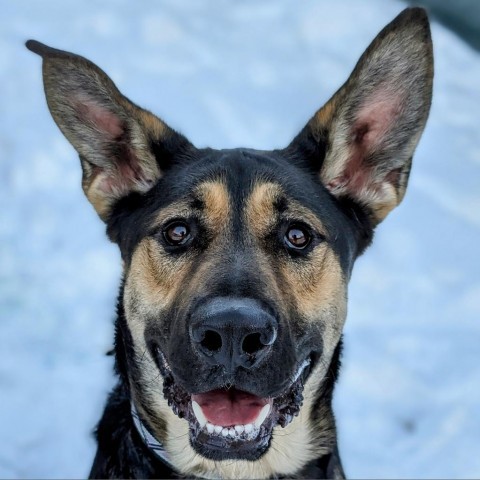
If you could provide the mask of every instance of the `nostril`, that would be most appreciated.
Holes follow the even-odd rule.
[[[215,352],[221,349],[222,345],[222,339],[220,334],[212,330],[208,330],[204,333],[204,337],[201,341],[200,344],[207,350],[211,352]]]
[[[253,354],[257,352],[265,347],[261,340],[261,333],[253,333],[248,335],[243,339],[242,346],[243,351],[249,354]]]

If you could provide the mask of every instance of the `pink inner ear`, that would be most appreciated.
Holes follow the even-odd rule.
[[[365,159],[376,151],[380,151],[387,140],[387,136],[401,113],[401,99],[398,93],[392,93],[386,90],[380,90],[366,100],[356,113],[354,122],[351,128],[351,132],[348,159],[345,164],[342,173],[328,183],[328,188],[332,190],[342,190],[346,189],[355,194],[366,188],[375,188],[376,183],[386,179],[373,179],[373,166],[366,164]]]
[[[95,187],[107,195],[120,196],[132,190],[135,185],[147,188],[153,184],[153,180],[146,178],[142,170],[134,151],[126,134],[126,130],[121,117],[91,98],[84,95],[77,95],[73,104],[78,114],[79,118],[86,127],[94,130],[90,136],[91,146],[97,149],[99,155],[105,156],[105,163],[111,165],[108,169],[108,174],[103,176]],[[102,172],[101,168],[98,173]]]
[[[381,146],[382,142],[401,112],[401,99],[398,93],[390,92],[386,90],[381,90],[366,100],[357,113],[352,129],[353,142],[354,148],[359,149],[366,153],[374,151],[376,147]]]
[[[100,133],[106,136],[105,140],[110,140],[120,137],[124,132],[124,128],[122,125],[122,121],[119,116],[110,111],[108,108],[97,103],[91,99],[83,96],[79,96],[74,103],[74,107],[78,112],[81,119],[91,125]]]

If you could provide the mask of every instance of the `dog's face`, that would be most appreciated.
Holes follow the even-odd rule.
[[[123,303],[135,353],[132,361],[138,397],[147,407],[159,401],[163,403],[162,388],[174,412],[188,421],[191,445],[203,456],[214,459],[258,459],[269,446],[274,428],[279,425],[286,427],[300,411],[304,382],[317,365],[316,378],[322,379],[339,339],[346,313],[346,283],[360,244],[354,222],[346,216],[312,174],[295,167],[286,152],[261,152],[245,150],[199,151],[186,167],[171,170],[143,200],[146,206],[137,210],[114,234],[126,239],[135,223],[137,238],[123,251],[126,261]],[[169,418],[159,404],[160,418]]]
[[[285,149],[268,152],[245,149],[224,150],[198,149],[159,119],[126,99],[100,69],[81,57],[30,42],[28,47],[43,56],[46,96],[55,121],[81,155],[84,192],[107,225],[108,236],[119,245],[125,265],[120,305],[120,350],[134,405],[157,438],[164,444],[175,467],[184,474],[235,476],[258,477],[293,473],[335,443],[333,421],[322,408],[322,397],[346,316],[347,284],[355,259],[370,242],[374,228],[402,199],[406,188],[412,155],[425,124],[431,99],[432,61],[428,22],[422,10],[410,9],[401,14],[379,34],[357,65],[350,78]]]

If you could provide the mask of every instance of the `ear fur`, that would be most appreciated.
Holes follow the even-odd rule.
[[[301,133],[288,148],[289,152],[302,151],[323,157],[310,159],[318,166],[321,180],[327,189],[339,199],[348,198],[366,209],[374,226],[383,220],[388,213],[402,200],[406,190],[412,156],[425,125],[431,102],[433,71],[432,45],[427,15],[422,8],[407,8],[383,29],[363,54],[348,80],[335,94],[313,117]],[[314,145],[305,146],[305,139]]]
[[[43,79],[48,106],[55,121],[65,136],[79,153],[83,172],[82,186],[87,197],[103,220],[107,220],[114,204],[121,198],[132,192],[144,193],[150,189],[161,176],[161,159],[156,158],[154,150],[162,150],[162,145],[168,145],[171,151],[162,152],[167,155],[175,155],[175,150],[184,151],[192,146],[184,137],[175,132],[157,117],[135,105],[120,93],[110,78],[99,68],[87,59],[71,53],[51,48],[38,42],[30,40],[26,45],[29,49],[43,57]]]

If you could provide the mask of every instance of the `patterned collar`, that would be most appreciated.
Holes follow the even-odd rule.
[[[164,447],[162,443],[157,440],[150,432],[146,426],[141,420],[138,412],[132,401],[131,401],[131,412],[134,424],[140,436],[145,444],[160,460],[171,468],[175,471],[175,469],[170,460],[167,452]]]

